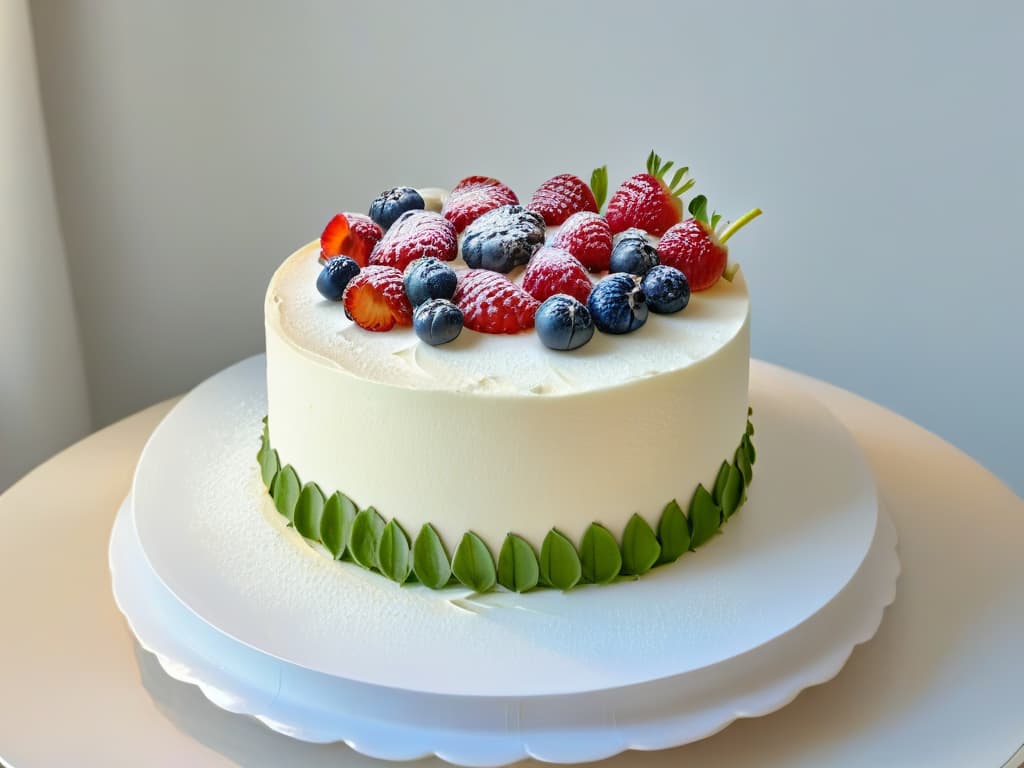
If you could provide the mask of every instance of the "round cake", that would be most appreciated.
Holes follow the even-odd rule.
[[[682,311],[646,314],[631,332],[602,332],[601,307],[588,300],[598,329],[579,349],[553,349],[532,322],[538,305],[576,302],[563,294],[532,302],[530,318],[514,334],[471,331],[470,315],[495,315],[502,306],[468,306],[458,291],[452,300],[466,315],[467,328],[442,344],[407,313],[384,332],[371,331],[351,293],[357,280],[335,295],[316,290],[331,254],[326,236],[294,252],[273,275],[265,299],[268,423],[260,458],[271,495],[288,497],[278,506],[305,536],[316,541],[332,496],[348,509],[347,519],[334,523],[332,554],[340,558],[348,547],[357,562],[394,576],[395,546],[400,551],[399,576],[415,576],[420,535],[426,528],[448,557],[461,547],[498,564],[510,540],[540,556],[540,584],[569,544],[576,559],[597,545],[586,537],[596,524],[618,544],[623,573],[636,572],[638,555],[647,567],[679,556],[662,543],[668,510],[678,511],[687,544],[694,540],[693,499],[700,488],[722,522],[743,501],[753,454],[748,416],[750,307],[746,281],[736,268],[714,267],[728,277],[694,292]],[[448,193],[424,189],[414,213],[432,227],[438,218],[464,226],[447,263],[461,287],[484,269],[469,267],[473,220],[463,223],[450,213]],[[537,295],[538,280],[529,276],[533,256],[548,249],[564,261],[558,217],[536,205],[540,190],[525,210],[541,208],[545,247],[535,237],[526,260],[503,271],[517,291],[525,283]],[[411,260],[378,268],[390,236],[382,226],[380,241],[365,248],[353,273],[404,269],[408,295]],[[369,510],[369,544],[352,542],[353,517]],[[648,530],[662,553],[653,557],[628,550]],[[605,215],[617,245],[638,230],[614,225],[614,196]],[[649,225],[642,235],[655,250],[674,235]],[[583,299],[610,275],[591,266]],[[741,485],[721,512],[731,471]],[[525,217],[520,206],[504,203],[511,216]],[[414,214],[405,213],[390,229],[401,228]],[[639,273],[629,279],[646,287]],[[418,245],[411,257],[425,255]]]

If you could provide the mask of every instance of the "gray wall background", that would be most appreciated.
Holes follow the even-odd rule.
[[[263,346],[262,295],[272,271],[294,248],[314,238],[335,210],[363,208],[378,190],[397,184],[448,185],[470,172],[497,175],[526,197],[548,175],[608,164],[614,183],[639,169],[649,148],[690,167],[715,207],[734,216],[757,204],[767,213],[731,244],[754,290],[754,355],[829,380],[877,401],[944,436],[1024,492],[1019,435],[1024,428],[1022,346],[1024,166],[1021,76],[1024,71],[1024,3],[720,2],[292,3],[33,0],[31,5],[52,161],[96,427],[178,392]]]

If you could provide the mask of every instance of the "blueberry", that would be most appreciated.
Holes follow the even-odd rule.
[[[690,296],[690,287],[686,277],[679,269],[665,265],[658,265],[651,268],[642,278],[641,287],[651,311],[661,314],[670,314],[680,311],[687,306]]]
[[[383,229],[387,230],[401,214],[407,211],[425,208],[424,200],[416,189],[409,187],[397,187],[381,193],[371,203],[369,210],[369,217]]]
[[[427,257],[417,259],[410,263],[404,273],[404,286],[405,292],[411,304],[415,307],[432,298],[451,299],[454,295],[457,284],[456,274],[449,266],[436,257]]]
[[[325,264],[317,279],[317,289],[324,298],[330,301],[341,301],[345,289],[349,282],[360,270],[359,264],[352,258],[345,256],[338,256],[329,259]]]
[[[556,294],[544,301],[535,313],[535,327],[541,341],[549,348],[559,350],[571,350],[581,347],[591,339],[594,333],[594,323],[587,306],[568,294]]]
[[[442,298],[432,298],[419,305],[414,312],[413,319],[414,330],[417,336],[426,343],[435,346],[450,342],[459,336],[464,324],[464,316],[462,310],[450,301]]]
[[[543,244],[545,236],[545,223],[542,216],[519,205],[505,205],[492,210],[475,219],[466,229],[462,245],[462,254],[466,264],[472,268],[481,268],[503,273],[507,273],[517,266],[527,263],[537,249]]]
[[[642,230],[632,228],[625,231],[613,248],[610,260],[610,271],[627,273],[637,275],[642,275],[659,263],[657,250],[650,243]]]
[[[617,334],[629,333],[639,328],[646,322],[648,315],[648,308],[645,296],[639,284],[639,278],[623,273],[615,273],[605,277],[595,285],[588,300],[587,305],[598,329],[604,333]]]

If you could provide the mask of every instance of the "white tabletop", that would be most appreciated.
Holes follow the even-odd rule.
[[[877,476],[882,494],[899,532],[903,570],[895,605],[889,609],[877,637],[855,652],[836,680],[804,692],[791,705],[767,717],[740,721],[707,740],[665,753],[625,753],[604,765],[773,766],[1017,766],[1024,760],[1024,610],[1024,503],[996,478],[953,447],[892,412],[824,383],[788,373],[822,399],[857,436]],[[165,401],[93,435],[42,465],[0,497],[0,758],[13,768],[64,766],[302,766],[382,765],[341,745],[308,745],[273,733],[255,721],[219,710],[194,688],[167,678],[152,657],[140,650],[111,600],[106,546],[114,515],[128,490],[135,463],[145,439],[173,403]]]

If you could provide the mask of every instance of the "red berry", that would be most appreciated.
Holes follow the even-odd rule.
[[[605,218],[595,213],[587,212],[580,212],[569,217],[550,242],[552,246],[566,250],[577,259],[587,269],[594,272],[607,271],[610,265],[610,258],[613,247],[613,238],[609,224]]]
[[[335,256],[343,255],[351,257],[361,266],[366,266],[371,252],[383,234],[381,228],[367,216],[358,213],[344,212],[336,215],[329,221],[321,236],[320,260],[324,261]]]
[[[522,287],[537,300],[542,302],[556,294],[567,294],[586,304],[592,288],[592,283],[582,264],[567,251],[553,247],[542,247],[530,261],[523,277]]]
[[[456,257],[458,250],[458,237],[452,224],[437,213],[423,210],[411,210],[402,214],[391,226],[370,255],[369,263],[373,265],[387,265],[402,270],[415,259],[423,257],[435,257],[443,261],[451,261]]]
[[[471,176],[462,180],[451,190],[442,210],[442,215],[453,224],[457,232],[461,233],[470,223],[484,213],[503,205],[518,204],[518,198],[510,188],[496,179],[483,176]]]
[[[618,233],[632,227],[640,228],[655,236],[660,236],[670,227],[682,220],[683,210],[680,195],[693,185],[693,180],[684,181],[688,168],[679,168],[669,183],[663,178],[674,163],[662,164],[661,159],[652,151],[647,160],[648,172],[632,176],[619,187],[609,201],[606,215],[613,233]]]
[[[464,272],[460,277],[453,301],[464,313],[465,327],[478,332],[497,334],[513,334],[533,327],[535,313],[540,303],[521,287],[512,282],[504,275],[490,270],[478,269]]]
[[[594,195],[589,186],[580,178],[572,174],[561,174],[546,181],[537,189],[526,207],[542,215],[547,225],[552,226],[561,224],[572,214],[582,211],[597,212],[598,208]]]
[[[402,271],[390,266],[370,265],[364,268],[350,280],[344,291],[343,300],[346,315],[359,326],[370,331],[387,331],[396,325],[409,327],[412,323],[412,307],[404,291]]]
[[[662,237],[658,245],[659,263],[679,269],[686,277],[691,290],[695,292],[705,290],[713,286],[723,274],[727,263],[728,249],[720,243],[709,226],[696,219],[689,219],[670,228]]]

